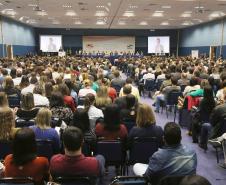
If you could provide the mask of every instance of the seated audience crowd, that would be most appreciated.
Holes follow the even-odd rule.
[[[7,143],[12,146],[12,150],[4,156],[1,156],[4,161],[0,172],[2,177],[23,177],[28,176],[33,178],[36,184],[42,184],[46,181],[51,181],[60,176],[76,176],[80,175],[95,176],[100,184],[107,170],[108,162],[106,158],[98,153],[97,144],[99,138],[109,141],[118,140],[122,142],[125,151],[129,151],[136,138],[146,138],[151,137],[156,138],[158,149],[150,158],[148,164],[136,163],[133,167],[134,174],[143,176],[154,185],[167,176],[186,176],[187,180],[195,179],[197,163],[197,157],[195,151],[180,143],[182,138],[179,125],[172,122],[166,123],[164,130],[159,126],[154,113],[159,114],[160,108],[167,104],[170,95],[174,92],[180,93],[177,106],[180,112],[185,109],[193,113],[192,121],[187,127],[194,143],[198,143],[201,148],[207,150],[208,140],[220,137],[226,130],[226,107],[225,103],[226,97],[226,63],[221,59],[214,61],[204,58],[200,59],[184,58],[145,57],[141,58],[120,58],[116,60],[110,60],[106,58],[94,58],[70,56],[65,58],[29,56],[18,58],[14,60],[0,59],[0,143]],[[145,91],[151,91],[147,88],[150,81],[155,81],[154,104],[155,108],[154,112],[150,106],[140,101],[140,92],[145,96]],[[39,140],[48,140],[52,146],[52,159],[40,155]],[[84,151],[84,145],[88,145],[91,150],[88,156]],[[182,180],[184,185],[186,180]],[[126,74],[127,78],[122,77]]]

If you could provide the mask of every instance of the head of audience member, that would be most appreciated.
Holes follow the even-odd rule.
[[[50,98],[53,91],[53,86],[51,82],[47,82],[45,85],[45,96],[48,98]]]
[[[38,127],[42,129],[50,128],[51,126],[51,122],[52,112],[47,108],[41,108],[38,112],[35,119],[36,125]]]
[[[178,82],[177,78],[173,77],[171,78],[171,82],[173,86],[177,86]]]
[[[29,80],[28,76],[24,75],[25,76],[22,76],[20,84],[20,88],[22,89],[28,86],[29,84]]]
[[[181,142],[182,137],[181,134],[181,130],[177,123],[171,122],[169,122],[165,125],[164,130],[164,140],[166,145],[168,146],[172,146],[179,145]]]
[[[0,107],[8,107],[9,106],[7,96],[5,92],[0,92]]]
[[[83,143],[83,135],[82,131],[78,128],[77,127],[69,126],[64,131],[62,136],[63,140],[64,147],[65,151],[65,154],[69,156],[73,156],[80,155],[81,153],[81,147]]]
[[[15,126],[15,117],[13,111],[8,107],[4,107],[0,108],[0,140],[9,140],[13,135],[12,130]]]
[[[3,82],[3,88],[6,90],[14,88],[14,83],[11,76],[6,76]]]
[[[204,89],[205,86],[209,85],[209,84],[208,80],[204,79],[202,80],[201,81],[200,85],[201,89]]]
[[[132,84],[133,82],[132,78],[130,77],[129,76],[126,80],[126,84]]]
[[[120,107],[119,109],[118,105],[114,104],[110,104],[106,106],[104,113],[104,127],[106,130],[113,131],[118,130],[120,127]]]
[[[36,85],[34,84],[38,83],[38,80],[36,76],[35,77],[31,77],[30,80],[30,84]]]
[[[67,86],[69,88],[69,92],[71,92],[74,88],[74,84],[73,84],[71,79],[65,79],[64,82]]]
[[[114,70],[113,75],[116,77],[114,78],[119,78],[120,74],[121,73],[117,70]]]
[[[182,73],[181,75],[181,79],[186,80],[187,78],[187,74],[186,73]]]
[[[100,86],[100,87],[97,92],[97,97],[102,98],[108,98],[108,87],[106,86]]]
[[[88,79],[87,79],[83,81],[84,88],[90,88],[92,84],[92,82]]]
[[[211,185],[211,183],[205,178],[201,176],[197,175],[191,175],[187,176],[183,177],[183,178],[180,183],[179,185]]]
[[[197,78],[193,76],[192,78],[191,76],[190,82],[190,86],[194,86],[198,85],[198,79]]]
[[[136,106],[136,97],[134,95],[130,94],[126,96],[126,99],[127,109],[131,109]]]
[[[50,105],[51,109],[53,107],[60,107],[64,106],[64,98],[61,92],[57,91],[53,91],[55,92],[52,92],[50,100]]]
[[[84,103],[84,105],[87,112],[89,110],[90,106],[94,105],[95,101],[95,96],[93,94],[89,93],[85,96]]]
[[[36,146],[35,135],[32,129],[28,128],[22,128],[17,131],[13,140],[13,163],[18,166],[21,166],[35,159],[37,155],[37,150]]]
[[[82,109],[79,109],[74,113],[73,118],[73,126],[77,127],[82,130],[83,133],[85,133],[89,131],[90,129],[90,123],[88,113],[86,110]]]
[[[208,78],[209,85],[211,85],[213,87],[215,84],[214,76],[213,78],[212,76]]]
[[[11,75],[12,79],[16,78],[16,76],[17,72],[15,68],[12,68],[10,72],[10,77]]]
[[[123,89],[123,93],[125,96],[131,94],[132,90],[132,88],[130,84],[125,84],[127,85],[124,85]]]
[[[204,89],[203,98],[206,99],[210,99],[214,101],[214,96],[213,91],[211,86],[207,84],[208,85],[205,85],[203,89]]]
[[[35,94],[43,95],[44,94],[44,90],[42,86],[40,85],[36,85],[33,91],[34,95]]]
[[[147,127],[156,123],[155,116],[153,111],[149,105],[145,104],[139,104],[137,110],[137,112],[136,123],[138,127]]]
[[[70,92],[69,89],[66,84],[62,83],[64,84],[60,84],[58,87],[58,89],[62,94],[64,96],[70,96]]]
[[[170,73],[166,73],[165,76],[166,80],[170,80],[171,78],[171,74]]]
[[[32,93],[29,92],[25,94],[21,94],[21,108],[25,110],[30,110],[34,108],[35,107],[34,102],[34,97]]]

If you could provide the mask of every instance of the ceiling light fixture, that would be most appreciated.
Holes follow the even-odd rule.
[[[168,26],[169,24],[169,22],[167,21],[163,21],[160,25],[164,26]]]
[[[211,18],[216,18],[220,17],[225,16],[225,13],[220,11],[216,11],[212,12],[209,16]]]
[[[1,13],[6,15],[13,16],[14,16],[18,13],[13,9],[5,9],[1,11]]]
[[[125,11],[123,14],[123,16],[128,17],[134,17],[135,16],[134,11]]]
[[[147,21],[142,21],[138,24],[144,26],[148,25]]]
[[[70,5],[63,5],[63,8],[72,8],[72,6]]]
[[[108,13],[102,10],[98,10],[97,12],[96,10],[95,16],[101,17],[109,15],[108,14]]]
[[[65,16],[76,16],[77,15],[75,11],[73,10],[68,10],[65,14]]]

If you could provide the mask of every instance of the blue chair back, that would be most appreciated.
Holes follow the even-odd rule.
[[[16,94],[12,95],[9,95],[7,96],[10,109],[11,108],[20,107],[20,99],[18,95]]]
[[[96,149],[96,153],[99,154],[103,155],[106,161],[106,164],[109,165],[119,165],[125,162],[125,153],[124,144],[120,139],[116,140],[106,140],[103,138],[99,138],[97,142]]]
[[[158,80],[156,84],[156,89],[159,90],[160,90],[160,88],[164,80],[160,79],[162,80]]]
[[[136,126],[136,125],[135,121],[131,120],[124,120],[122,121],[125,126],[126,126],[128,133],[129,133],[131,129],[135,126]]]
[[[36,139],[37,148],[37,152],[38,156],[45,157],[49,159],[49,161],[54,154],[53,145],[53,144],[51,140],[43,139]]]
[[[8,154],[12,154],[12,142],[10,141],[0,141],[0,160],[4,160],[4,159]]]
[[[35,121],[33,120],[28,120],[20,119],[21,118],[15,120],[15,126],[20,128],[25,127],[27,127],[35,125]]]
[[[185,92],[184,91],[187,85],[183,85],[179,86],[181,87],[181,92]]]
[[[33,178],[29,177],[7,177],[3,178],[0,178],[0,185],[16,185],[14,184],[19,185],[33,185],[35,184]]]
[[[182,93],[177,91],[172,91],[170,92],[169,93],[167,99],[167,105],[174,106],[172,105],[177,105],[178,104],[178,100],[179,96],[182,96]]]
[[[155,88],[155,80],[151,79],[146,79],[145,84],[144,86],[145,90],[149,91],[153,91]]]
[[[60,176],[52,179],[54,179],[54,182],[58,183],[62,185],[96,185],[97,178],[96,177],[80,176]]]
[[[117,94],[119,94],[122,87],[119,85],[112,85],[112,87],[116,90]]]
[[[84,106],[85,97],[79,97],[78,100],[78,105],[82,106],[83,104]]]
[[[152,137],[137,137],[133,139],[133,143],[130,149],[129,154],[129,164],[133,164],[138,162],[143,163],[147,163],[149,162],[149,158],[158,150],[159,146],[157,139],[158,138]]]
[[[119,176],[115,177],[112,181],[110,185],[119,185],[117,184],[124,185],[146,185],[148,184],[145,178],[144,177],[136,176]]]

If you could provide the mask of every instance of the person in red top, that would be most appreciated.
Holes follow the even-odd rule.
[[[99,177],[103,176],[105,169],[104,170],[105,161],[104,157],[100,155],[98,155],[95,157],[86,157],[82,154],[81,149],[83,141],[83,136],[82,132],[79,128],[71,126],[65,129],[63,133],[63,141],[65,149],[65,154],[59,154],[55,155],[51,158],[50,165],[50,172],[53,178],[55,177],[62,176],[74,176],[78,175],[87,176],[94,176]]]
[[[35,135],[33,131],[31,129],[27,128],[22,128],[16,132],[15,137],[13,141],[13,154],[7,155],[4,161],[5,168],[4,173],[3,173],[5,177],[32,177],[34,180],[36,185],[44,184],[44,181],[48,181],[49,179],[49,163],[47,158],[43,157],[37,157],[36,146]]]
[[[95,132],[97,137],[103,137],[108,140],[114,140],[119,138],[123,140],[127,138],[128,133],[127,129],[124,124],[120,124],[120,110],[118,106],[119,105],[113,104],[109,104],[111,105],[107,105],[105,110],[104,113],[104,123],[98,123],[95,128]]]
[[[66,84],[60,84],[58,88],[59,88],[59,90],[62,94],[64,97],[64,101],[65,105],[66,105],[71,108],[71,109],[74,113],[76,111],[76,107],[74,99],[73,100],[72,96],[70,96],[70,92],[69,89]]]

